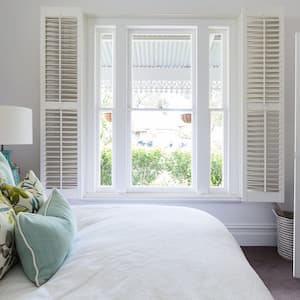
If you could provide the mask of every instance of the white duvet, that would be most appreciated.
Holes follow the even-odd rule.
[[[19,266],[14,267],[0,283],[0,299],[65,299],[138,300],[181,300],[216,299],[245,300],[250,299],[257,300],[272,299],[270,293],[248,263],[238,245],[223,224],[207,213],[194,209],[178,207],[148,206],[75,206],[74,211],[77,217],[78,231],[72,251],[59,271],[45,284],[37,289],[25,276]]]

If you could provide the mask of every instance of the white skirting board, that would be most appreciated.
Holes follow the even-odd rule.
[[[233,235],[241,246],[276,246],[277,242],[277,229],[276,224],[225,224],[228,229]]]

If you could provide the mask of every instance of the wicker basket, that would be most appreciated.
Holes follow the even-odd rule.
[[[279,254],[279,255],[288,260],[293,260],[293,214],[289,212],[285,212],[278,209],[273,209],[273,213],[275,214],[277,221],[277,250]]]

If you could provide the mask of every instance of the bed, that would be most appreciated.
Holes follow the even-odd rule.
[[[273,299],[270,293],[258,276],[250,266],[237,243],[222,223],[212,216],[202,211],[189,208],[177,207],[136,205],[132,206],[96,205],[82,206],[78,205],[73,207],[74,212],[77,219],[77,233],[71,253],[57,273],[45,284],[37,289],[24,275],[20,266],[16,265],[0,282],[0,298],[25,300],[50,299],[73,299],[130,300],[223,299],[244,299]]]

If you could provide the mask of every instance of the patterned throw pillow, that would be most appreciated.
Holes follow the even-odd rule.
[[[32,193],[26,190],[16,186],[4,183],[0,185],[0,190],[5,198],[7,199],[17,215],[18,213],[23,212],[30,212],[34,213],[38,211],[40,207],[38,200],[36,199]]]
[[[1,151],[0,153],[0,179],[3,179],[0,181],[3,181],[9,184],[15,185],[14,177],[12,171],[8,162],[2,153]]]
[[[47,196],[43,187],[43,186],[38,178],[32,170],[29,171],[29,172],[21,183],[19,183],[18,187],[31,193],[38,204],[38,210],[43,204],[47,200]]]
[[[26,176],[24,180],[17,186],[12,185],[5,183],[0,183],[0,190],[6,199],[7,200],[7,204],[12,206],[16,214],[22,212],[26,212],[35,213],[41,208],[43,204],[47,199],[47,197],[44,191],[42,184],[36,176],[32,170]]]
[[[14,264],[16,260],[16,252],[14,236],[15,217],[14,210],[9,206],[5,204],[6,200],[0,192],[0,279],[2,279],[5,274]]]

